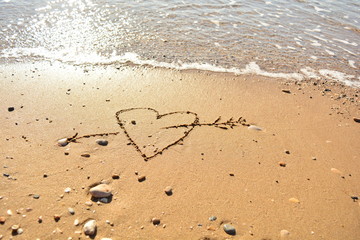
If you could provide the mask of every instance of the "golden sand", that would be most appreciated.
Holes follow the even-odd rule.
[[[2,66],[0,70],[1,121],[0,156],[2,175],[0,179],[0,217],[5,220],[0,226],[0,234],[6,240],[12,236],[11,226],[18,225],[24,231],[13,239],[86,239],[82,227],[87,220],[94,219],[97,223],[96,239],[106,238],[119,239],[355,239],[360,235],[360,205],[356,198],[360,195],[360,125],[353,118],[360,117],[358,91],[338,84],[305,82],[297,83],[259,77],[194,71],[180,71],[129,66],[116,69],[100,67],[69,67],[57,64],[31,65],[20,64],[11,66]],[[110,204],[92,202],[87,190],[100,182],[111,186],[113,196]],[[236,229],[236,236],[228,235],[223,229],[223,224],[229,224]],[[63,147],[58,146],[57,139],[70,138],[70,143]],[[103,146],[96,143],[97,139],[107,139],[109,145]],[[172,194],[165,194],[166,187],[172,188]],[[68,208],[72,208],[76,214],[70,214]]]

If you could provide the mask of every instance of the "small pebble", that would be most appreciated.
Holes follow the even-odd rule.
[[[207,230],[212,231],[216,231],[215,227],[211,226],[209,226],[208,225]]]
[[[286,167],[286,163],[284,162],[278,162],[279,166],[284,167]]]
[[[81,154],[81,157],[89,158],[90,156],[90,154],[86,153],[85,154]]]
[[[89,192],[93,197],[97,198],[101,198],[108,197],[112,195],[111,191],[111,187],[109,185],[105,184],[100,184],[90,189]]]
[[[73,208],[69,207],[68,210],[71,215],[74,215],[75,214],[75,210]]]
[[[83,231],[85,235],[92,236],[96,233],[96,227],[97,229],[96,222],[95,220],[90,220],[86,222],[83,227]]]
[[[68,145],[69,141],[68,143],[68,138],[64,138],[59,140],[58,141],[58,146],[64,147],[64,146]]]
[[[15,108],[13,107],[8,107],[8,111],[11,112],[15,110]]]
[[[90,207],[91,206],[94,204],[90,201],[86,201],[85,204],[85,205]]]
[[[153,225],[159,225],[160,223],[161,222],[159,218],[152,218],[152,221]]]
[[[293,203],[300,203],[300,201],[296,198],[290,198],[289,201]]]
[[[312,157],[312,161],[313,159],[314,161],[318,159],[316,157]]]
[[[33,197],[35,199],[39,199],[40,197],[40,195],[36,194],[34,194]]]
[[[54,220],[57,222],[60,220],[61,216],[57,214],[54,215]]]
[[[74,225],[77,226],[80,224],[80,221],[77,219],[74,220]]]
[[[351,196],[351,199],[355,202],[359,200],[360,199],[356,196]],[[1,222],[0,221],[0,223],[1,223]]]
[[[172,187],[171,186],[167,186],[164,190],[167,196],[168,194],[168,196],[172,195],[173,191],[172,193]]]
[[[19,225],[12,225],[11,229],[13,229],[11,230],[16,232],[20,227]]]
[[[215,216],[211,216],[210,218],[209,216],[209,221],[216,221],[217,219],[217,217]]]
[[[23,233],[23,229],[21,228],[20,227],[17,231],[17,234],[20,235]]]
[[[104,203],[108,203],[111,201],[107,198],[101,198],[100,197],[99,202]]]
[[[341,176],[342,172],[341,171],[335,168],[331,168],[331,170],[333,173],[340,174]]]
[[[42,223],[43,219],[42,221],[42,216],[39,216],[38,219],[38,223]]]
[[[354,117],[353,120],[358,123],[360,123],[360,118]]]
[[[70,193],[71,192],[71,188],[70,187],[66,187],[68,188],[65,188],[64,192],[66,193]]]
[[[115,180],[120,179],[120,175],[118,174],[112,174],[112,179],[113,179]]]
[[[290,94],[292,92],[288,89],[282,89],[282,92]]]
[[[142,182],[146,180],[146,176],[142,175],[143,176],[139,176],[138,179],[139,182]]]
[[[236,235],[236,230],[232,225],[228,224],[224,224],[223,228],[226,233],[230,235]]]
[[[290,151],[289,150],[285,150],[286,155],[287,154],[290,154]]]
[[[104,139],[97,139],[96,142],[97,144],[103,146],[107,146],[108,144],[108,140]]]
[[[14,214],[13,213],[12,210],[8,209],[10,210],[7,210],[7,214],[10,216]]]
[[[2,216],[0,216],[0,224],[4,224],[6,222],[6,218]]]
[[[283,239],[283,237],[288,237],[286,236],[290,235],[290,232],[286,230],[282,230],[280,231],[280,235]]]

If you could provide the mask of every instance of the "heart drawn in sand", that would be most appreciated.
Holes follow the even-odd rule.
[[[198,114],[188,111],[179,111],[161,114],[156,110],[151,108],[130,108],[121,110],[116,113],[116,117],[119,125],[131,143],[146,161],[162,153],[166,150],[184,140],[199,122]],[[167,128],[171,126],[183,124],[189,126],[185,128]]]

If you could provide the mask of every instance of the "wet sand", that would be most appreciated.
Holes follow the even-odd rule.
[[[96,239],[321,239],[357,239],[360,234],[360,203],[357,199],[360,195],[360,125],[352,118],[360,116],[358,90],[335,84],[318,82],[289,82],[251,75],[238,76],[227,74],[193,71],[180,71],[142,67],[71,67],[58,64],[0,66],[1,125],[0,152],[1,170],[0,187],[0,215],[5,221],[0,227],[0,234],[5,239],[12,238],[12,225],[19,225],[23,232],[19,235],[13,234],[13,239],[86,239],[81,227],[89,218],[97,221]],[[112,189],[112,201],[108,203],[91,202],[88,188],[101,182],[108,184]],[[57,146],[57,140],[74,136],[77,132],[76,140],[63,147]],[[237,231],[233,237],[223,230],[223,224],[231,224]],[[101,138],[108,139],[108,146],[100,146],[95,141]],[[170,185],[173,194],[169,197],[163,190]],[[157,217],[161,222],[156,226],[150,221]],[[248,125],[259,126],[261,130],[248,129]],[[119,115],[115,113],[126,109],[133,109]],[[68,207],[74,208],[75,214],[69,214]],[[54,221],[54,215],[60,215],[60,221]],[[138,181],[138,176],[146,176],[144,181]],[[81,223],[77,226],[73,225],[76,218]],[[65,188],[71,188],[70,192],[64,193]],[[216,216],[216,220],[210,221],[211,216]],[[96,136],[80,138],[86,135]]]

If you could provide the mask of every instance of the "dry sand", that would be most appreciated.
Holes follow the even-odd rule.
[[[341,239],[354,240],[360,237],[360,201],[355,200],[360,194],[360,123],[354,122],[353,117],[360,117],[358,90],[336,85],[310,82],[288,83],[260,77],[192,71],[180,71],[142,67],[71,67],[58,64],[19,64],[10,66],[1,66],[0,73],[1,118],[0,159],[1,174],[0,183],[0,217],[4,217],[5,223],[0,225],[1,239],[87,239],[82,230],[82,224],[89,219],[97,220],[97,233],[94,239],[273,239]],[[86,205],[91,198],[88,192],[89,186],[102,182],[109,184],[112,189],[113,196],[111,203]],[[252,130],[242,124],[234,123],[234,127],[227,130],[211,125],[220,115],[219,124],[233,118],[232,123],[242,117],[248,123],[261,127],[261,131]],[[59,138],[111,132],[117,135],[80,138],[64,147],[56,145]],[[124,129],[120,128],[116,115],[118,111],[131,108],[149,108],[157,110],[135,110],[119,114]],[[230,224],[237,230],[234,237],[223,231],[223,224]],[[24,232],[20,235],[12,236],[11,225],[20,225]],[[106,146],[99,146],[94,140],[105,137],[110,143]],[[173,193],[170,197],[163,191],[168,186],[172,187]],[[188,123],[192,127],[164,128]],[[160,225],[153,225],[150,220],[155,217],[160,220]],[[139,175],[147,176],[144,182],[137,181]],[[161,153],[149,159],[141,155],[151,156],[164,149]],[[75,210],[74,216],[68,212],[69,206]],[[79,219],[80,225],[74,226],[74,219]],[[53,219],[56,214],[61,216],[58,222]],[[120,179],[112,179],[113,174],[118,174]],[[68,193],[63,192],[68,187],[72,190]],[[9,216],[6,210],[11,210],[13,214]],[[172,112],[178,113],[155,117]],[[208,220],[215,215],[216,221]],[[181,138],[178,143],[167,147]],[[81,157],[84,153],[91,157]]]

